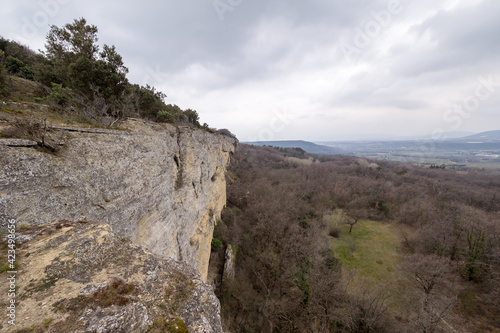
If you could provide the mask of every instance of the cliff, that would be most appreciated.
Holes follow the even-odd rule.
[[[203,282],[191,266],[155,255],[126,239],[111,232],[108,225],[98,225],[85,222],[60,221],[21,230],[18,234],[18,248],[17,253],[19,265],[15,281],[16,287],[15,327],[2,319],[0,330],[10,332],[91,332],[108,333],[125,332],[130,333],[179,332],[222,333],[219,302],[210,286]],[[0,288],[8,291],[10,281],[3,277],[0,281]],[[10,305],[8,297],[2,297],[0,304],[4,309]]]
[[[20,225],[37,226],[56,220],[87,221],[109,224],[113,232],[149,249],[154,254],[184,262],[198,270],[204,280],[206,280],[214,224],[226,202],[225,169],[235,145],[234,139],[200,130],[132,119],[120,124],[121,130],[88,129],[76,128],[53,128],[52,137],[60,137],[64,146],[54,154],[46,153],[29,147],[30,142],[0,138],[0,207],[4,214],[16,218]]]
[[[119,125],[119,130],[59,126],[49,128],[49,134],[61,148],[51,153],[37,147],[37,143],[28,139],[0,139],[0,218],[3,231],[8,217],[16,219],[18,228],[17,236],[16,327],[53,332],[222,332],[220,320],[220,305],[210,286],[206,284],[213,228],[226,202],[225,168],[236,145],[236,139],[187,127],[158,124],[136,119],[129,119]],[[8,289],[8,280],[3,278],[0,287]],[[5,233],[0,242],[7,248]],[[7,307],[8,298],[1,301]],[[3,123],[0,129],[9,127]]]

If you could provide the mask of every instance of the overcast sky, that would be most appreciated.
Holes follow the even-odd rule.
[[[441,132],[465,131],[474,132],[500,129],[500,0],[402,0],[398,1],[378,0],[218,0],[84,1],[70,0],[10,1],[2,0],[0,19],[0,35],[23,43],[36,50],[44,48],[44,40],[51,24],[60,26],[82,17],[99,28],[99,43],[116,46],[130,72],[127,78],[134,83],[153,85],[167,94],[166,102],[198,110],[202,121],[215,128],[229,128],[241,141],[299,139],[318,141],[388,136],[434,135],[439,138]]]

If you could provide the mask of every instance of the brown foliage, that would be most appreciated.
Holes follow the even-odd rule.
[[[348,222],[366,218],[404,225],[406,250],[410,252],[401,268],[408,273],[408,283],[415,286],[409,301],[411,311],[396,330],[411,326],[415,330],[432,331],[452,325],[445,318],[450,311],[456,312],[454,302],[462,285],[469,283],[462,279],[468,251],[467,234],[472,227],[485,233],[484,251],[477,261],[481,269],[481,282],[485,288],[474,289],[481,293],[479,300],[493,299],[498,293],[500,243],[498,191],[500,180],[495,174],[479,173],[459,174],[451,170],[431,170],[409,165],[377,161],[378,167],[373,167],[373,163],[340,156],[314,156],[320,163],[299,164],[288,158],[293,152],[286,149],[240,145],[230,167],[231,177],[228,189],[228,207],[223,214],[219,238],[238,247],[235,279],[218,291],[222,301],[223,316],[228,327],[238,331],[261,332],[271,331],[280,332],[303,331],[325,332],[332,331],[360,331],[357,319],[363,318],[372,331],[383,331],[387,313],[380,317],[370,315],[370,302],[382,298],[372,295],[358,298],[347,295],[341,285],[341,275],[329,246],[328,233],[332,230],[328,217],[335,211],[344,211]]]

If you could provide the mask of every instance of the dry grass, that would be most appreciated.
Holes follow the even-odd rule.
[[[87,308],[91,308],[95,309],[99,307],[105,308],[114,305],[122,306],[127,304],[130,300],[130,295],[135,294],[136,288],[134,284],[127,283],[123,280],[115,277],[107,286],[94,292],[91,296],[86,296],[80,295],[72,299],[65,299],[55,303],[53,306],[56,311],[61,311],[65,312],[72,311],[82,311]]]

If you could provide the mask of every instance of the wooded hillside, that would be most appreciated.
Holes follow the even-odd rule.
[[[237,332],[494,332],[500,331],[500,200],[500,179],[495,175],[477,171],[461,172],[339,156],[312,156],[292,150],[240,145],[228,173],[228,205],[214,235],[215,246],[211,265],[222,262],[224,245],[231,246],[237,252],[235,278],[217,282],[226,327]]]

